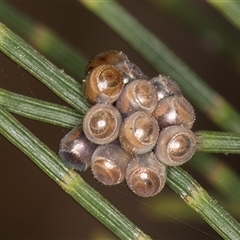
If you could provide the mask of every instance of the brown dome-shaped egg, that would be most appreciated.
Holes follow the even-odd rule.
[[[165,184],[167,175],[166,166],[160,163],[156,158],[156,156],[152,153],[154,152],[150,152],[145,154],[135,156],[130,162],[127,169],[126,174],[126,180],[129,187],[135,194],[141,197],[150,197],[154,196],[160,192],[163,188]]]
[[[83,120],[83,129],[86,136],[89,140],[97,144],[106,144],[118,138],[122,120],[121,114],[119,112],[115,107],[109,104],[97,104],[92,107],[89,110],[86,114]]]
[[[127,165],[131,159],[131,155],[123,150],[120,145],[119,141],[115,141],[108,144],[99,146],[98,147],[95,151],[92,157],[91,162],[91,166],[94,177],[99,181],[105,185],[114,185],[118,184],[124,180],[125,178]]]
[[[123,52],[115,50],[110,50],[101,53],[92,58],[88,64],[85,70],[85,74],[87,75],[90,71],[99,66],[102,65],[106,64],[111,65],[116,65],[120,63],[127,62],[129,62],[128,58]]]
[[[87,66],[85,72],[86,75],[95,68],[101,65],[105,65],[106,64],[115,66],[116,68],[120,70],[123,74],[124,83],[128,83],[134,79],[139,79],[143,77],[144,75],[141,70],[136,64],[132,63],[128,60],[128,58],[123,52],[114,50],[109,50],[111,51],[106,51],[101,53],[97,55],[93,58],[92,59]]]
[[[116,102],[116,106],[120,112],[123,116],[124,117],[126,117],[133,113],[137,111],[144,111],[149,114],[151,114],[154,110],[157,104],[157,94],[156,89],[153,84],[146,80],[135,80],[126,85],[117,101]]]
[[[159,130],[157,122],[153,117],[142,111],[139,111],[132,114],[125,119],[122,125],[120,132],[119,138],[122,148],[126,151],[133,155],[142,154],[147,152],[151,150],[155,145],[159,134]]]
[[[172,166],[176,166],[181,165],[186,162],[192,157],[195,152],[196,148],[196,138],[193,132],[189,129],[182,126],[171,126],[162,130],[159,135],[158,141],[155,148],[155,152],[158,160],[162,163],[166,165]]]
[[[83,93],[87,101],[92,104],[97,103],[112,103],[116,101],[120,94],[123,88],[124,84],[123,76],[122,74],[118,69],[111,65],[100,65],[92,70],[87,76],[83,83]]]
[[[182,125],[190,129],[191,129],[195,120],[195,115],[194,110],[192,106],[184,97],[180,96],[172,96],[164,98],[158,102],[156,107],[152,115],[155,117],[158,122],[160,129],[173,125]]]

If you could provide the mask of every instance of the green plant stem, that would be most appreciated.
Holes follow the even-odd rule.
[[[82,116],[74,110],[69,108],[50,103],[17,94],[8,91],[0,88],[0,104],[7,109],[7,110],[22,116],[56,125],[68,128],[72,128],[76,125],[82,122]],[[223,162],[217,159],[212,156],[202,153],[196,153],[193,157],[189,163],[195,169],[216,188],[227,198],[230,200],[233,198],[240,202],[240,188],[237,186],[240,186],[240,180],[236,173],[227,165]],[[221,182],[218,180],[221,179]]]
[[[91,187],[81,186],[86,183],[73,172],[68,171],[68,174],[64,174],[65,169],[53,153],[49,152],[45,145],[38,141],[23,127],[9,116],[12,116],[3,110],[0,113],[0,118],[1,133],[7,138],[21,149],[26,155],[35,160],[36,164],[48,174],[52,179],[56,179],[62,187],[76,199],[80,199],[85,190]],[[238,223],[230,216],[207,195],[204,190],[196,188],[197,184],[192,178],[179,168],[169,168],[168,185],[176,191],[180,196],[184,197],[185,201],[192,207],[223,237],[229,239],[235,239],[239,238],[240,229]],[[74,80],[64,75],[58,76],[61,72],[50,65],[49,69],[44,65],[50,62],[44,62],[43,67],[41,61],[45,60],[41,56],[28,53],[35,50],[30,48],[3,25],[0,25],[0,49],[14,60],[19,62],[19,64],[26,67],[27,70],[34,75],[35,70],[40,72],[38,76],[45,77],[46,74],[51,77],[44,79],[44,83],[47,84],[46,80],[50,80],[54,79],[56,73],[56,81],[52,83],[53,89],[65,80],[68,84],[58,90],[60,94],[64,93],[62,99],[68,99],[69,103],[72,94],[68,95],[69,89],[64,87],[71,87],[76,86]],[[88,197],[84,200],[80,200],[86,209],[91,204],[91,213],[95,210],[94,216],[114,232],[119,227],[120,222],[125,226],[118,231],[119,236],[128,238],[137,237],[142,234],[140,230],[135,228],[137,234],[126,237],[126,226],[131,228],[132,224],[124,224],[124,219],[113,221],[115,219],[108,208],[102,210],[102,212],[98,209],[98,205],[101,205],[98,198],[94,203],[89,204]],[[77,105],[75,101],[73,105],[80,110],[81,106]],[[103,213],[108,221],[104,223]],[[32,61],[40,62],[32,66]],[[87,110],[88,106],[81,102],[81,103]],[[49,162],[51,157],[55,163]],[[73,92],[76,98],[77,92]],[[16,130],[20,126],[22,130]],[[58,170],[60,174],[63,173],[61,177],[58,174]],[[32,145],[32,138],[35,145]],[[22,51],[17,51],[19,47]],[[51,167],[49,171],[48,163]],[[25,66],[29,64],[30,68]],[[40,153],[38,150],[40,145]],[[57,162],[53,159],[56,158]],[[43,70],[44,74],[41,73]]]
[[[35,22],[31,19],[20,12],[16,9],[5,2],[0,1],[0,22],[5,24],[15,32],[21,36],[27,41],[31,44],[37,49],[51,59],[59,63],[64,66],[65,70],[72,73],[79,78],[83,76],[84,70],[87,63],[86,57],[85,57],[78,51],[69,45],[56,34],[43,25]]]
[[[22,116],[56,125],[68,128],[72,128],[76,125],[82,122],[83,116],[78,113],[72,109],[47,102],[16,94],[0,88],[0,104],[7,109],[7,110]],[[240,188],[237,186],[240,186],[240,180],[236,173],[227,165],[223,162],[217,159],[210,155],[202,153],[196,153],[193,157],[189,163],[195,169],[216,188],[226,196],[230,201],[232,197],[238,201],[240,201]],[[221,182],[218,180],[221,179]]]
[[[6,54],[10,58],[18,64],[43,83],[57,95],[66,102],[73,107],[83,114],[88,110],[88,105],[83,97],[80,85],[72,78],[60,70],[30,46],[24,41],[11,31],[4,25],[0,23],[0,50]]]
[[[238,222],[219,206],[215,200],[211,198],[203,188],[186,172],[182,169],[178,167],[169,167],[168,172],[167,185],[170,187],[178,194],[183,198],[185,202],[199,214],[200,214],[203,219],[221,236],[225,239],[240,239],[240,226]]]
[[[8,91],[0,88],[0,104],[4,107],[9,111],[25,117],[37,120],[64,127],[68,128],[72,128],[78,124],[82,122],[83,116],[76,111],[67,107],[62,106],[55,104],[39,100],[29,97],[24,96],[14,93]]]
[[[224,99],[213,90],[169,49],[164,44],[145,28],[114,0],[105,1],[101,2],[97,1],[89,1],[79,0],[81,3],[101,19],[124,39],[146,59],[147,59],[156,70],[163,74],[168,75],[178,82],[181,88],[191,100],[215,122],[224,129],[229,131],[240,132],[240,117],[236,110]]]
[[[0,108],[0,133],[22,151],[42,170],[53,180],[60,185],[61,188],[70,195],[84,208],[118,237],[122,239],[151,239],[146,235],[105,199],[90,186],[76,173],[66,168],[55,153],[54,153],[40,141],[27,129],[10,114],[1,107]]]
[[[196,134],[197,146],[198,150],[202,152],[221,153],[226,153],[224,154],[231,153],[240,153],[240,134],[236,133],[222,132],[200,131],[197,131]]]
[[[27,155],[31,159],[49,176],[55,181],[82,206],[114,233],[123,239],[136,238],[140,236],[144,239],[149,238],[137,228],[97,193],[74,172],[67,170],[59,160],[57,156],[42,143],[24,127],[12,116],[2,108],[0,108],[0,133],[4,136]],[[178,194],[208,222],[212,224],[210,225],[222,236],[226,237],[226,239],[237,239],[240,235],[240,228],[237,222],[229,215],[212,199],[206,193],[186,172],[179,168],[169,168],[167,184]],[[224,223],[224,229],[222,227]]]
[[[207,0],[208,3],[217,9],[230,21],[233,25],[239,29],[240,27],[240,5],[239,1],[223,1]]]

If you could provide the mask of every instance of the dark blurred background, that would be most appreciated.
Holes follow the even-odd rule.
[[[90,215],[80,207],[22,153],[0,135],[1,150],[0,173],[0,239],[115,239],[112,235]],[[224,55],[218,48],[218,38],[215,43],[207,40],[209,36],[201,36],[169,14],[164,7],[157,7],[152,1],[142,1],[134,2],[122,1],[121,4],[146,27],[162,40],[165,44],[213,88],[217,91],[240,111],[239,91],[240,83],[240,57],[238,58],[239,62],[233,61]],[[195,212],[188,208],[182,200],[166,187],[160,194],[152,199],[141,199],[131,193],[125,183],[115,187],[104,187],[93,179],[91,172],[87,171],[82,174],[83,178],[120,210],[132,221],[146,233],[154,239],[207,239],[220,238]],[[47,26],[81,52],[88,58],[103,51],[113,49],[120,50],[127,54],[130,60],[139,66],[148,76],[153,77],[158,74],[137,52],[101,21],[76,1],[7,1],[29,17]],[[66,104],[25,71],[0,53],[0,87],[21,94],[60,104]],[[59,141],[70,130],[16,116],[29,129],[41,140],[54,151],[57,152]],[[225,29],[234,37],[240,39],[240,33],[214,9],[206,3],[200,1],[188,4],[203,12]],[[193,130],[220,130],[217,126],[210,122],[205,115],[196,108],[197,119]],[[203,179],[186,164],[185,169],[218,199],[218,196],[205,180]],[[239,155],[218,156],[225,160],[239,172]],[[233,214],[231,207],[225,204],[226,208]],[[54,62],[60,68],[64,68],[59,63]]]

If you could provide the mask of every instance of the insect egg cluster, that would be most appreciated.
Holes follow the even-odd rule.
[[[86,99],[92,106],[86,114],[83,120],[83,124],[77,126],[62,139],[59,148],[59,154],[65,164],[71,168],[79,171],[86,170],[90,165],[93,175],[97,180],[106,185],[117,185],[126,179],[129,188],[137,195],[143,197],[149,197],[158,194],[165,185],[167,173],[166,166],[178,166],[189,160],[195,152],[196,146],[195,136],[191,130],[195,119],[195,114],[192,105],[184,98],[178,85],[171,79],[162,75],[149,79],[134,63],[130,62],[124,53],[114,50],[100,53],[92,59],[87,66],[83,83],[83,93]]]

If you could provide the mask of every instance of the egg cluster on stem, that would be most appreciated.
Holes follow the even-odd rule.
[[[127,56],[122,52],[111,50],[97,55],[87,65],[83,82],[83,93],[86,99],[92,106],[86,114],[83,120],[83,124],[77,126],[62,139],[59,148],[59,154],[65,164],[75,170],[86,170],[90,165],[93,175],[97,180],[106,185],[115,185],[125,180],[132,191],[137,195],[143,197],[149,197],[158,194],[164,187],[167,175],[166,167],[181,165],[190,159],[196,150],[196,138],[191,129],[195,120],[195,114],[192,105],[184,98],[178,85],[170,78],[162,75],[149,79],[135,63],[130,62]]]

